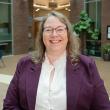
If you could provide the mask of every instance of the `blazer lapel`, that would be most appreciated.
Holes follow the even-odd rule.
[[[66,77],[66,82],[67,88],[66,86],[67,92],[67,110],[76,110],[76,105],[78,97],[79,89],[80,91],[81,81],[81,73],[80,75],[81,71],[79,69],[79,64],[75,65],[72,65],[71,61],[69,60],[71,59],[67,59],[66,74],[67,72]],[[28,71],[26,78],[26,93],[28,106],[29,110],[34,110],[35,108],[36,96],[38,85],[40,74],[41,70],[41,66],[43,65],[39,64],[36,64],[38,65],[32,64],[34,65],[31,65]]]
[[[67,75],[66,73],[66,78],[67,82],[66,80],[67,85],[66,83],[67,87],[67,110],[76,110],[76,106],[78,98],[78,94],[80,89],[81,83],[81,73],[80,75],[81,71],[79,69],[79,64],[76,65],[71,63],[70,59],[67,60],[67,66],[66,71]]]
[[[26,84],[26,91],[27,101],[29,108],[28,106],[29,110],[34,110],[35,108],[36,97],[37,93],[36,95],[37,91],[38,83],[41,70],[41,64],[36,64],[38,65],[32,64],[34,65],[30,67],[29,70],[28,75],[27,73]]]

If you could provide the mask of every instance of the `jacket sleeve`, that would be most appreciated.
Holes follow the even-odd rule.
[[[6,96],[4,100],[3,106],[3,110],[21,110],[21,108],[19,102],[19,93],[18,86],[18,82],[22,69],[22,65],[23,61],[20,60],[18,64],[17,63],[16,71],[13,78],[12,79],[10,83],[7,91]]]
[[[91,77],[92,82],[94,86],[94,90],[93,99],[91,107],[92,109],[89,110],[110,110],[110,104],[109,97],[106,90],[102,79],[101,79],[99,74],[94,60],[91,60],[91,63],[89,65],[89,72],[90,72],[92,76]]]

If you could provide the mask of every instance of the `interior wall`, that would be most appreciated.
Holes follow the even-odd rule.
[[[42,10],[40,10],[36,12],[34,12],[34,17],[37,17],[44,16],[51,11],[40,9]],[[63,9],[61,10],[57,10],[57,11],[62,13],[66,16],[69,17],[70,14],[71,13]]]
[[[110,11],[109,13],[110,7],[110,0],[102,0],[102,11],[101,24],[101,32],[102,40],[102,44],[109,43],[110,43],[110,40],[107,39],[107,25],[109,25],[110,27]]]
[[[28,2],[25,0],[13,0],[13,54],[23,54],[28,52],[29,46],[28,30],[28,15],[29,17],[28,13],[29,15],[28,10]]]
[[[71,0],[70,3],[71,4],[70,7],[71,10],[70,15],[70,21],[73,23],[77,22],[79,19],[79,17],[81,10],[85,9],[84,8],[84,0]]]

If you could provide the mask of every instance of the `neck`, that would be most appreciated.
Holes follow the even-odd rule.
[[[51,64],[53,64],[64,52],[65,51],[61,52],[46,52],[48,58]]]

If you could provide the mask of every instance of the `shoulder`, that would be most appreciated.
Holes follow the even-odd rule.
[[[20,59],[18,62],[18,64],[24,64],[32,62],[32,60],[30,56],[29,55],[25,55],[27,56],[24,56],[21,58]]]
[[[16,69],[22,70],[28,66],[31,65],[35,64],[32,62],[32,61],[31,57],[28,55],[24,55],[26,56],[21,57],[18,62],[17,64],[17,68]]]
[[[95,63],[95,62],[94,58],[88,56],[82,55],[80,55],[79,60],[80,58],[80,62],[87,66],[94,65]]]
[[[93,57],[82,55],[80,55],[80,62],[86,69],[86,70],[90,71],[90,74],[92,70],[93,72],[95,70],[96,72],[97,68],[96,63],[95,64],[95,59]]]
[[[80,57],[80,61],[82,65],[85,69],[86,70],[86,74],[93,82],[93,83],[97,85],[100,81],[103,82],[100,80],[102,80],[98,71],[97,66],[95,62],[94,58],[88,56],[82,55]]]
[[[95,59],[89,56],[81,55],[80,56],[80,62],[83,67],[86,71],[86,72],[89,76],[93,75],[92,76],[95,74],[99,74],[95,61]]]
[[[18,68],[22,70],[35,67],[36,66],[37,67],[41,67],[42,63],[36,62],[34,62],[31,56],[29,55],[31,54],[26,54],[28,55],[21,57],[23,58],[20,58],[17,64],[17,70]]]

